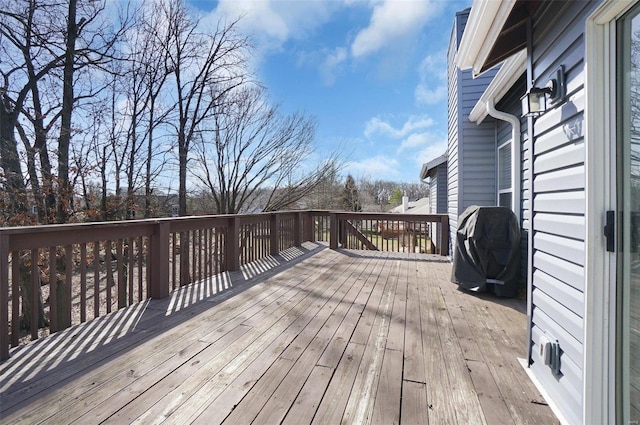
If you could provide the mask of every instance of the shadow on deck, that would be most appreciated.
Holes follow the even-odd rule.
[[[516,359],[525,355],[526,318],[522,302],[463,292],[449,282],[451,265],[440,257],[421,254],[334,250],[307,242],[303,247],[287,250],[279,256],[248,265],[238,272],[225,274],[182,288],[166,299],[147,301],[66,330],[13,351],[10,359],[0,364],[0,419],[6,423],[96,423],[104,421],[116,423],[324,423],[489,424],[558,423]]]

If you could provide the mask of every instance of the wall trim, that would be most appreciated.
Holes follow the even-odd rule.
[[[583,394],[583,418],[587,424],[616,423],[616,372],[615,367],[616,339],[616,298],[615,253],[606,252],[603,231],[605,210],[616,210],[615,175],[616,124],[615,77],[615,37],[616,19],[631,7],[633,2],[619,2],[615,0],[605,0],[586,21],[585,36],[585,136],[586,158],[585,164],[586,180],[586,199],[585,284]]]

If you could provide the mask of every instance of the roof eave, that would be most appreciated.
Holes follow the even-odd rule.
[[[468,20],[456,56],[456,64],[461,70],[471,69],[474,77],[478,76],[484,69],[484,65],[510,14],[517,0],[505,0],[500,2],[488,0],[474,0]]]
[[[428,162],[423,164],[420,175],[420,178],[423,180],[427,177],[429,172],[438,166],[446,162],[447,158],[446,153],[445,153],[441,155]]]
[[[487,116],[488,112],[486,106],[487,101],[492,100],[496,103],[501,100],[526,70],[526,57],[527,59],[526,48],[510,57],[505,61],[472,110],[469,115],[469,120],[479,125]]]

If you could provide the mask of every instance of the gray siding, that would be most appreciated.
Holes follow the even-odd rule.
[[[526,143],[525,152],[529,157],[524,176],[531,174],[533,182],[524,181],[525,187],[532,187],[533,199],[527,193],[522,202],[528,214],[522,222],[532,221],[532,251],[529,255],[532,290],[532,316],[531,343],[534,348],[544,333],[558,339],[562,351],[560,376],[553,375],[552,371],[540,361],[534,349],[530,357],[531,369],[566,418],[573,423],[583,423],[582,415],[584,308],[585,214],[585,152],[582,126],[584,111],[584,65],[585,45],[584,40],[585,20],[595,7],[594,3],[582,2],[555,2],[543,6],[533,19],[533,49],[529,53],[533,62],[533,77],[537,85],[544,85],[553,71],[560,65],[564,65],[567,78],[567,99],[533,122],[533,144]]]
[[[460,39],[468,18],[468,10],[457,13],[448,52],[448,109],[449,113],[448,128],[448,208],[450,229],[451,253],[455,248],[455,238],[459,215],[470,205],[492,206],[496,205],[496,175],[495,124],[491,118],[487,119],[480,125],[470,122],[468,118],[469,114],[497,71],[497,69],[490,70],[474,80],[470,71],[461,71],[455,66],[454,61]]]
[[[497,110],[505,112],[515,116],[520,117],[520,138],[514,146],[519,145],[520,149],[518,153],[512,146],[512,154],[519,154],[521,163],[520,182],[521,180],[520,203],[519,207],[521,235],[521,283],[525,288],[527,279],[528,238],[529,214],[527,209],[529,204],[528,177],[529,170],[528,161],[528,148],[529,150],[527,119],[521,117],[522,111],[520,98],[526,90],[526,76],[524,73],[522,76],[496,106]],[[507,122],[500,120],[496,120],[496,148],[510,140],[512,136],[512,126]]]
[[[430,182],[429,180],[430,200],[431,214],[446,214],[448,201],[447,192],[447,163],[445,162],[429,172]],[[437,240],[441,225],[439,224],[431,227],[431,240],[437,245]]]
[[[447,195],[447,165],[446,162],[436,167],[436,169],[429,173],[430,180],[429,184],[430,202],[431,214],[445,214],[447,211],[447,204],[448,200]]]
[[[449,252],[453,254],[458,217],[458,144],[458,80],[461,73],[455,65],[455,57],[458,45],[464,29],[468,16],[468,12],[459,12],[456,17],[448,50],[448,135],[447,162],[447,210],[449,215],[450,235],[450,248]]]

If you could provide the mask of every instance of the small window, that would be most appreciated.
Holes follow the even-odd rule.
[[[512,190],[511,165],[512,147],[511,140],[498,147],[498,190],[498,205],[510,208],[512,207]]]

